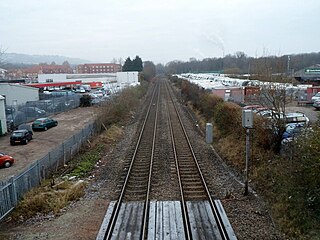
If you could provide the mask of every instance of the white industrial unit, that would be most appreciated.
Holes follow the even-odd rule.
[[[99,73],[95,74],[39,74],[38,77],[38,82],[41,83],[49,83],[76,82],[80,82],[84,84],[88,83],[97,82],[107,83],[108,82],[112,82],[116,81],[116,73]]]
[[[5,83],[0,83],[0,95],[2,95],[5,99],[5,104],[10,106],[15,105],[25,104],[28,101],[38,101],[39,99],[39,92],[38,88],[30,87],[17,84]]]
[[[95,82],[108,83],[117,82],[121,84],[127,84],[138,83],[138,72],[118,72],[116,73],[107,73],[85,74],[39,74],[38,77],[38,82],[41,83],[49,83],[76,82],[80,82],[84,84],[89,83]]]
[[[138,83],[138,72],[134,72],[135,71],[131,72],[117,72],[116,74],[117,78],[117,82],[123,84],[127,84]]]
[[[0,135],[2,135],[6,133],[7,133],[6,114],[5,116],[5,98],[0,95]]]

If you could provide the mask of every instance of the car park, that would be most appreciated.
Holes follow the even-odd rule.
[[[45,131],[52,127],[56,126],[58,125],[58,121],[54,120],[50,118],[38,118],[40,119],[36,119],[32,124],[32,129],[35,130],[43,130]]]
[[[2,152],[0,152],[0,167],[4,167],[7,168],[11,166],[14,162],[14,158],[13,157],[6,154]]]
[[[10,143],[11,145],[15,145],[17,143],[23,144],[27,144],[31,139],[32,141],[33,134],[32,132],[26,129],[20,129],[22,130],[17,130],[13,131],[10,137]]]

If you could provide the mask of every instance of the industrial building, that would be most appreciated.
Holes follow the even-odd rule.
[[[296,72],[294,75],[295,79],[299,81],[306,82],[308,82],[318,84],[320,83],[320,64],[317,64],[310,67],[305,68]]]
[[[28,101],[38,101],[39,99],[39,90],[36,88],[17,84],[5,83],[0,83],[0,95],[4,96],[5,105],[14,106],[24,104]]]
[[[138,83],[138,72],[119,72],[115,73],[107,73],[85,74],[39,74],[38,79],[38,83],[34,84],[29,84],[29,86],[41,87],[58,86],[74,86],[84,84],[89,84],[93,88],[102,87],[103,84],[113,83],[126,84],[133,84]]]

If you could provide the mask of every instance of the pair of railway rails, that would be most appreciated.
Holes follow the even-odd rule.
[[[235,235],[219,200],[213,200],[210,193],[182,120],[171,85],[163,78],[155,83],[152,93],[149,97],[149,102],[137,142],[126,167],[127,171],[123,179],[123,184],[117,201],[111,202],[108,209],[96,239],[236,239]],[[151,198],[151,193],[155,190],[152,184],[161,168],[161,161],[164,161],[158,151],[163,147],[160,143],[160,136],[164,131],[168,132],[167,142],[171,161],[170,171],[175,173],[176,187],[173,191],[178,192],[179,199],[168,201],[158,201]],[[165,130],[161,125],[160,116],[167,122]],[[169,184],[167,191],[171,191]]]

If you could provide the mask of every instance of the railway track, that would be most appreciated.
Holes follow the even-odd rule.
[[[103,224],[98,235],[97,239],[153,239],[157,238],[174,239],[178,237],[183,239],[236,239],[230,230],[230,225],[224,216],[220,215],[224,213],[220,206],[212,198],[202,173],[197,159],[180,116],[172,91],[166,81],[162,80],[155,84],[152,94],[134,150],[128,160],[127,169],[118,200],[112,203],[108,210]],[[176,186],[166,191],[176,191],[179,199],[166,205],[156,204],[156,199],[150,200],[150,196],[156,196],[158,175],[160,174],[162,161],[167,161],[176,182]],[[164,159],[161,154],[162,143],[159,137],[163,131],[167,132],[167,139],[168,159]],[[165,226],[169,220],[159,217],[167,211],[166,219],[174,218],[177,223],[169,223],[170,226]],[[161,120],[167,120],[165,130],[159,123],[160,113],[164,114]],[[173,229],[181,229],[170,237],[167,232]],[[172,209],[176,209],[174,217],[172,215]],[[157,231],[154,229],[162,229],[165,233]],[[194,213],[192,209],[195,209],[201,213]],[[198,221],[204,221],[203,225],[199,225]]]

